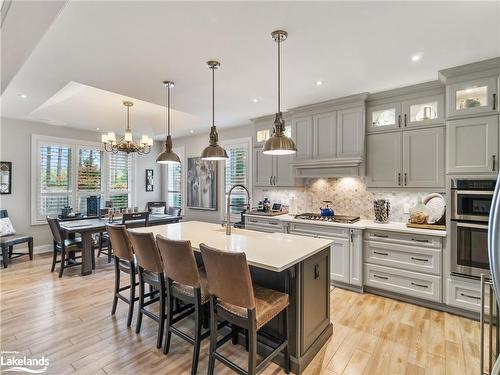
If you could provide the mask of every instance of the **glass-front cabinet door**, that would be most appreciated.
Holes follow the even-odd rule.
[[[498,76],[483,78],[449,85],[447,88],[447,96],[448,116],[455,116],[468,115],[477,113],[498,112]]]
[[[402,113],[403,111],[402,122],[404,127],[408,127],[425,126],[444,123],[444,95],[435,95],[406,101],[402,103]]]
[[[372,106],[368,107],[367,114],[368,119],[367,120],[368,132],[375,132],[387,130],[391,130],[399,128],[402,126],[401,103],[391,103],[380,105]]]

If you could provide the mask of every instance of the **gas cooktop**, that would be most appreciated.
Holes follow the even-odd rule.
[[[294,217],[297,219],[301,219],[317,221],[331,222],[340,223],[345,223],[349,224],[354,223],[360,220],[360,217],[358,216],[337,215],[329,217],[322,216],[318,214],[314,213],[302,213],[304,214],[299,214]]]

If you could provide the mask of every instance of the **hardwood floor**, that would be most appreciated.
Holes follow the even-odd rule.
[[[119,302],[115,318],[110,315],[114,274],[111,265],[106,263],[104,257],[98,259],[96,273],[85,278],[79,277],[77,267],[66,270],[63,278],[59,279],[56,273],[50,273],[50,255],[37,255],[33,261],[21,258],[17,259],[0,273],[1,326],[1,349],[39,356],[43,354],[51,361],[47,374],[78,374],[190,374],[192,347],[173,335],[170,354],[165,356],[155,346],[157,324],[149,319],[144,318],[141,334],[135,335],[135,314],[132,328],[126,329],[126,304]],[[403,374],[477,374],[479,366],[479,323],[460,317],[369,294],[359,294],[336,288],[331,294],[331,310],[334,334],[306,370],[306,375]],[[243,367],[247,356],[242,347],[225,345],[226,353],[241,361]],[[202,346],[198,374],[206,374],[208,339]],[[275,375],[283,373],[277,365],[271,363],[262,374]],[[217,364],[215,374],[232,374],[230,370]]]

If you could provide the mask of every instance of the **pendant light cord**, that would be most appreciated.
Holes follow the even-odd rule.
[[[167,87],[167,136],[171,135],[170,134],[170,84],[168,84]]]
[[[212,126],[215,126],[214,116],[215,110],[215,103],[214,105],[215,99],[215,81],[214,77],[215,71],[215,66],[213,66],[211,67],[212,71]]]
[[[127,130],[130,130],[129,125],[129,112],[130,106],[127,106]]]
[[[277,112],[280,113],[280,50],[281,36],[282,35],[278,34],[277,46],[278,50],[278,67],[277,72],[278,82],[277,86],[278,90],[278,105]]]

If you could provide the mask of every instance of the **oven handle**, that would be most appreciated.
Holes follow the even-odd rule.
[[[477,195],[488,195],[493,196],[494,192],[495,191],[488,191],[470,190],[453,190],[452,192],[456,195],[462,195],[466,194]]]
[[[482,224],[464,223],[457,222],[455,223],[457,227],[473,228],[482,229],[488,229],[488,225],[486,224]]]

